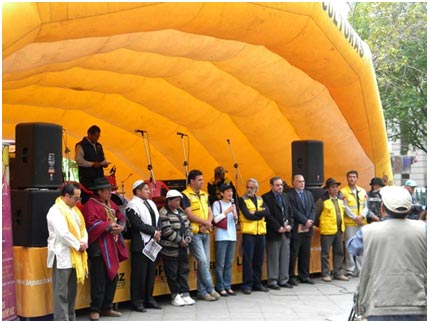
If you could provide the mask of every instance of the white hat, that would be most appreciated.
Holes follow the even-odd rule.
[[[134,182],[132,188],[133,191],[139,186],[145,182],[142,180],[138,180]]]
[[[386,208],[395,213],[404,214],[409,212],[411,208],[412,201],[410,193],[402,187],[398,186],[386,186],[380,189],[380,194],[382,198],[382,201]]]
[[[166,197],[167,199],[177,197],[181,197],[182,199],[183,195],[178,191],[173,189],[167,192]]]

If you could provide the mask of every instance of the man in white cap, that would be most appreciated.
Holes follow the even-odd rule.
[[[415,188],[417,187],[417,183],[413,180],[409,179],[405,182],[404,187],[410,194],[412,200],[412,204],[411,209],[407,217],[407,218],[415,220],[419,220],[419,215],[422,210],[422,206],[418,202],[415,196]]]
[[[159,214],[156,205],[150,198],[150,189],[148,184],[141,179],[133,183],[133,197],[127,205],[126,214],[131,226],[131,250],[132,254],[131,261],[131,278],[130,287],[131,301],[134,311],[145,312],[147,308],[161,309],[153,297],[155,274],[155,263],[145,255],[142,252],[146,244],[152,239],[157,242],[161,237],[161,233],[159,221]]]
[[[412,221],[406,218],[411,208],[412,203],[410,194],[404,188],[395,186],[385,186],[380,191],[382,198],[382,215],[385,220],[362,227],[353,238],[347,241],[347,250],[354,255],[363,255],[363,263],[355,306],[356,314],[368,320],[404,320],[411,321],[422,320],[426,321],[427,306],[427,231],[425,223],[421,221]]]

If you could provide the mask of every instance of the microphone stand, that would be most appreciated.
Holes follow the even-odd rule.
[[[226,139],[227,142],[234,162],[235,176],[235,180],[237,193],[238,195],[238,179],[240,179],[240,183],[244,186],[243,181],[241,174],[239,170],[239,166],[236,160],[236,158],[231,144],[229,139]]]
[[[152,199],[154,194],[153,193],[155,187],[156,189],[156,182],[155,178],[151,161],[150,151],[148,134],[147,131],[142,131],[140,132],[143,139],[145,150],[146,155],[148,163],[147,168],[149,170],[150,174],[150,181],[151,197]],[[144,135],[146,132],[147,136]]]
[[[185,175],[186,187],[188,184],[188,175],[189,173],[188,168],[188,164],[185,147],[184,140],[184,136],[188,136],[186,134],[180,133],[176,133],[181,136],[182,149],[184,157],[184,160],[183,165],[185,168]],[[189,145],[189,142],[188,143]]]
[[[67,130],[63,129],[63,139],[65,148],[64,152],[66,156],[67,163],[66,164],[66,172],[63,172],[63,182],[67,182],[70,181],[70,163],[71,165],[70,158],[70,154],[69,154],[71,150],[68,148],[67,143],[67,136],[66,131]]]

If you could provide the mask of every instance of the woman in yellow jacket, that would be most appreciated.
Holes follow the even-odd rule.
[[[329,260],[329,253],[332,246],[333,252],[333,270],[334,278],[340,280],[347,281],[348,279],[343,273],[342,264],[344,260],[343,234],[345,230],[344,219],[344,212],[345,208],[344,203],[341,199],[338,199],[339,187],[341,184],[332,178],[328,178],[324,187],[328,191],[322,195],[316,203],[316,226],[320,227],[321,245],[321,253],[322,279],[326,282],[333,281],[330,275]]]
[[[251,178],[247,180],[246,189],[246,194],[239,198],[239,207],[241,211],[240,216],[240,222],[242,234],[243,264],[242,262],[242,293],[249,295],[252,290],[257,291],[262,291],[267,292],[269,289],[262,284],[262,268],[264,257],[265,244],[266,226],[265,218],[268,213],[263,201],[262,197],[256,195],[258,188],[258,180]]]

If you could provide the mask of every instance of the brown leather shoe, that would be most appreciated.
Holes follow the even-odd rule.
[[[102,312],[103,317],[104,316],[115,317],[120,317],[122,315],[121,312],[116,311],[112,309],[108,310],[106,310]]]
[[[89,320],[92,321],[98,321],[99,319],[99,313],[97,312],[90,312],[89,316]]]

